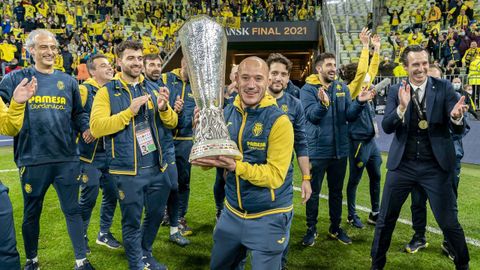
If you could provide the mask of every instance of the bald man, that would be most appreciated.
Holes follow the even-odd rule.
[[[240,63],[235,79],[238,87],[238,94],[233,103],[224,108],[224,114],[231,139],[237,142],[243,156],[243,160],[235,160],[231,157],[221,156],[210,158],[196,159],[192,164],[202,166],[227,169],[225,210],[220,216],[213,235],[214,241],[210,265],[211,269],[235,269],[246,255],[246,249],[250,250],[252,269],[280,269],[282,253],[289,240],[289,234],[293,212],[293,194],[292,177],[287,175],[292,156],[294,136],[292,125],[287,115],[277,107],[274,97],[265,94],[268,86],[268,65],[259,57],[249,57]]]

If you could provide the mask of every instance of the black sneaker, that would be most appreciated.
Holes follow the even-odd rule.
[[[186,221],[185,218],[180,218],[179,221],[179,225],[178,227],[182,236],[188,236],[193,234],[193,230],[188,226]]]
[[[303,238],[302,243],[302,245],[307,246],[312,246],[315,244],[315,240],[318,236],[317,232],[315,227],[310,227],[309,229],[308,227],[306,234]]]
[[[97,244],[105,246],[112,249],[117,249],[121,247],[121,246],[120,242],[115,239],[112,233],[108,232],[108,233],[101,234],[103,233],[99,233],[97,238],[96,241]]]
[[[363,224],[358,216],[358,215],[354,214],[356,215],[351,216],[349,215],[347,219],[347,222],[354,227],[359,229],[363,229],[364,228],[364,224]]]
[[[39,263],[37,262],[35,262],[31,260],[27,260],[27,261],[24,267],[24,270],[40,270]]]
[[[451,247],[447,241],[443,241],[443,243],[441,245],[442,250],[445,255],[450,259],[454,262],[455,256]]]
[[[142,260],[144,264],[144,270],[167,270],[167,267],[164,265],[158,262],[154,257],[150,255],[151,256],[144,256],[143,255]]]
[[[95,269],[86,258],[83,262],[84,263],[80,266],[77,266],[77,264],[75,264],[74,270],[95,270]]]
[[[426,240],[425,236],[414,235],[411,240],[405,247],[405,251],[412,254],[417,252],[422,249],[426,248],[429,245]]]
[[[367,218],[367,223],[371,225],[376,225],[377,220],[378,216],[378,213],[375,214],[371,213],[370,212],[368,219]]]
[[[336,232],[329,231],[329,237],[330,237],[337,240],[343,244],[347,245],[352,244],[352,240],[350,238],[343,229],[339,228]]]
[[[85,234],[84,238],[85,246],[86,253],[87,255],[91,254],[91,252],[88,242],[89,240],[87,236]]]
[[[169,242],[170,241],[182,247],[186,246],[190,244],[190,241],[181,235],[180,231],[179,231],[174,234],[171,234],[169,238]]]

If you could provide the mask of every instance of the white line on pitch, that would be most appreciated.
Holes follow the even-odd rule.
[[[9,172],[18,171],[18,169],[7,169],[5,170],[0,170],[0,174],[1,173]]]
[[[479,240],[468,237],[466,237],[466,242],[474,246],[479,247],[480,247],[480,242]],[[437,228],[429,226],[428,227],[427,225],[426,230],[432,233],[441,235],[443,234],[441,230]],[[411,226],[412,222],[408,220],[399,217],[398,222],[399,222],[403,224]],[[357,205],[356,208],[357,209],[364,212],[368,213],[372,210],[366,207]],[[319,197],[323,199],[328,200],[328,196],[323,194],[319,194]],[[301,188],[294,186],[294,190],[297,191],[301,191]],[[347,201],[343,201],[343,205],[347,205]]]

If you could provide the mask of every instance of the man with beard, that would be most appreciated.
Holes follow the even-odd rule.
[[[171,184],[171,188],[167,203],[167,209],[166,213],[169,213],[162,219],[167,221],[170,226],[170,235],[169,240],[181,246],[185,246],[189,244],[189,240],[182,236],[178,228],[179,223],[178,222],[179,197],[178,190],[178,173],[175,161],[175,150],[173,140],[173,135],[170,129],[163,128],[164,134],[161,140],[163,155],[168,165],[166,172]],[[150,81],[156,84],[160,87],[165,87],[161,79],[162,63],[159,54],[147,54],[144,59],[145,78]],[[175,113],[180,112],[183,105],[183,101],[177,97],[174,107]]]
[[[31,98],[25,110],[25,117],[22,129],[14,138],[14,157],[16,164],[20,171],[24,203],[24,214],[22,228],[26,257],[25,270],[39,269],[38,257],[39,225],[44,197],[50,185],[54,186],[57,192],[62,210],[66,218],[67,228],[74,250],[76,262],[75,269],[94,269],[86,258],[85,245],[82,232],[83,224],[78,201],[80,167],[76,136],[80,131],[84,139],[89,140],[91,136],[88,124],[88,116],[83,109],[77,83],[71,76],[54,69],[55,57],[58,51],[58,44],[53,34],[45,30],[35,30],[30,33],[26,41],[26,47],[32,56],[35,63],[33,67],[10,73],[4,77],[0,84],[0,95],[10,104],[13,90],[26,78],[30,80],[36,80],[38,89],[35,96]]]
[[[109,172],[112,176],[116,184],[122,216],[122,230],[123,242],[130,270],[155,269],[167,269],[152,256],[152,246],[159,228],[170,189],[170,182],[165,172],[168,165],[163,156],[163,146],[161,142],[163,134],[163,127],[172,128],[178,123],[176,115],[168,103],[169,91],[165,88],[160,88],[155,84],[145,80],[141,74],[143,67],[143,55],[141,43],[133,41],[123,41],[116,49],[117,63],[121,70],[113,79],[98,91],[94,100],[90,121],[93,135],[98,138],[104,137],[105,147]],[[143,223],[141,219],[144,208],[145,212]]]
[[[449,244],[455,255],[454,262],[458,270],[469,269],[469,254],[463,230],[458,221],[457,203],[452,183],[452,179],[455,168],[455,151],[452,138],[450,133],[461,135],[466,128],[462,117],[469,107],[464,104],[465,96],[458,99],[450,82],[428,76],[429,63],[428,58],[428,53],[424,47],[414,45],[406,48],[402,55],[402,61],[408,73],[408,82],[404,81],[390,88],[385,114],[381,125],[387,134],[395,133],[389,152],[387,163],[388,170],[384,187],[380,211],[376,226],[371,252],[372,262],[372,269],[383,269],[386,263],[386,254],[390,244],[394,228],[403,204],[412,190],[419,190],[428,198],[433,213]]]
[[[87,231],[90,221],[91,215],[97,199],[99,191],[99,187],[102,187],[102,200],[100,212],[100,231],[97,237],[96,243],[112,249],[117,249],[121,247],[120,243],[115,239],[110,230],[117,202],[116,191],[115,185],[108,171],[108,167],[103,138],[84,140],[82,137],[79,141],[79,145],[81,165],[81,192],[79,201],[82,214],[83,224],[83,231],[87,253],[90,253]],[[86,80],[79,88],[82,99],[82,104],[86,112],[90,115],[94,98],[99,88],[103,87],[107,83],[113,78],[114,73],[113,69],[105,56],[98,54],[91,57],[87,62],[87,67],[88,71],[92,77]]]
[[[8,188],[0,181],[0,225],[0,244],[0,265],[5,269],[20,269],[20,258],[16,246],[16,242],[12,204],[8,196]],[[24,114],[26,103],[36,92],[36,78],[27,83],[27,79],[23,79],[14,91],[12,100],[8,108],[0,98],[0,134],[11,136],[16,136],[22,127],[24,119]]]
[[[281,54],[275,53],[270,54],[266,62],[269,68],[269,78],[270,84],[267,90],[268,93],[276,99],[277,105],[289,118],[292,123],[294,131],[294,148],[295,152],[302,176],[302,182],[301,186],[302,194],[302,203],[305,204],[309,199],[312,191],[310,182],[311,178],[310,171],[310,167],[308,155],[308,149],[305,131],[305,118],[303,108],[301,102],[292,95],[285,92],[288,86],[292,65],[291,61]],[[286,269],[288,248],[288,242],[282,258],[282,269]],[[293,177],[293,155],[289,170],[287,177]]]
[[[225,209],[218,221],[213,235],[214,243],[211,256],[210,269],[236,269],[246,256],[246,250],[251,251],[251,259],[252,269],[280,269],[282,254],[289,240],[291,223],[293,215],[293,194],[292,175],[288,173],[293,153],[293,129],[288,117],[276,105],[275,99],[265,93],[268,86],[268,65],[259,57],[248,57],[240,63],[236,78],[239,92],[232,105],[228,105],[224,111],[225,119],[229,133],[233,141],[237,141],[243,156],[243,160],[236,160],[232,157],[222,156],[203,158],[192,161],[192,164],[201,166],[223,168],[227,170],[226,181],[226,194]],[[199,113],[194,116],[198,120]]]
[[[171,91],[170,96],[170,105],[174,105],[178,100],[182,100],[181,106],[177,106],[178,121],[178,125],[173,131],[173,135],[175,151],[175,160],[178,170],[178,188],[180,204],[179,205],[179,228],[183,236],[187,236],[193,234],[192,230],[187,224],[185,216],[187,214],[190,190],[190,181],[191,165],[188,159],[193,145],[192,136],[192,121],[195,104],[189,81],[186,59],[181,59],[181,67],[170,72],[162,74],[162,80],[165,86]]]
[[[356,121],[364,107],[366,102],[372,99],[374,95],[373,91],[363,90],[353,102],[350,97],[350,91],[346,85],[335,80],[336,72],[336,62],[335,55],[331,53],[322,53],[315,60],[315,66],[318,74],[313,74],[308,77],[305,84],[300,92],[300,98],[305,110],[308,147],[308,152],[311,165],[312,181],[312,196],[307,202],[306,212],[307,218],[307,231],[302,243],[305,247],[314,245],[317,234],[316,226],[317,222],[320,190],[325,173],[327,174],[329,193],[328,203],[329,203],[330,226],[328,235],[344,244],[351,244],[351,240],[345,231],[340,228],[342,208],[342,193],[349,149],[348,129],[347,121]]]

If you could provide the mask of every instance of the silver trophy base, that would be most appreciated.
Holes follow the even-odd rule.
[[[196,159],[200,158],[216,156],[222,155],[226,156],[230,156],[238,160],[242,160],[242,155],[238,149],[236,143],[231,140],[225,139],[214,139],[212,140],[207,140],[195,143],[192,148],[189,158],[189,162]]]

